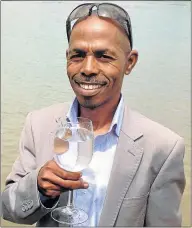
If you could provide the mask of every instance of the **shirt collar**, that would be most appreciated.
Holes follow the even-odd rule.
[[[124,100],[122,95],[121,93],[121,97],[118,105],[113,118],[110,128],[108,132],[109,132],[114,128],[116,134],[119,138],[121,126],[122,124],[124,109]]]
[[[115,134],[119,137],[120,133],[120,131],[122,123],[124,110],[124,100],[122,95],[121,93],[121,97],[118,105],[113,118],[110,128],[108,132],[110,132],[114,129]],[[67,119],[72,122],[76,122],[78,115],[78,110],[79,104],[77,98],[75,98],[72,103],[68,112],[66,116]]]
[[[78,108],[79,104],[77,98],[75,98],[72,103],[66,116],[68,120],[72,122],[76,122],[78,115],[78,111],[79,113]]]

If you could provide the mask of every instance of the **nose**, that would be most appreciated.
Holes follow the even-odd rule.
[[[95,56],[86,56],[86,57],[83,62],[83,65],[81,69],[81,75],[86,76],[96,76],[98,73],[98,69],[96,61],[94,57]]]

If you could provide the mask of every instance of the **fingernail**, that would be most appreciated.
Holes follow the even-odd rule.
[[[89,186],[90,185],[86,182],[84,182],[83,186],[84,184],[84,188],[88,188]]]

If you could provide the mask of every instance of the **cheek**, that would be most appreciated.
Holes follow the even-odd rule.
[[[67,74],[69,78],[70,78],[79,73],[80,71],[80,64],[68,63],[67,64]]]
[[[125,64],[124,59],[120,59],[120,57],[118,60],[111,62],[110,62],[104,66],[104,69],[109,72],[113,72],[114,75],[122,75],[123,70],[124,72]]]
[[[116,84],[121,84],[123,79],[124,73],[123,68],[124,67],[116,64],[109,63],[107,67],[106,65],[103,69],[103,72],[102,73],[108,78],[112,85],[113,86],[118,85]]]

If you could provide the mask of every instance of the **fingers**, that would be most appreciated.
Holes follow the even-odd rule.
[[[58,175],[60,178],[67,180],[79,180],[82,175],[80,172],[73,172],[67,171],[59,167],[59,169],[57,170],[53,170],[54,174]]]
[[[62,187],[61,187],[58,185],[52,183],[48,181],[43,181],[43,184],[42,182],[41,186],[43,190],[48,190],[61,191]]]
[[[53,172],[58,176],[63,179],[76,180],[77,180],[82,176],[81,172],[73,172],[67,171],[63,169],[53,160],[53,161],[48,162],[46,168],[45,168],[48,173],[49,171]]]
[[[82,188],[88,188],[88,183],[83,181],[81,178],[81,173],[79,172],[69,172],[65,170],[58,166],[56,162],[52,160],[52,161],[47,162],[40,170],[38,175],[37,180],[38,187],[41,192],[47,196],[54,197],[59,196],[62,192],[67,190],[70,189],[70,190]]]
[[[51,182],[52,185],[56,185],[54,189],[60,190],[61,189],[57,189],[56,186],[60,186],[61,188],[70,189],[87,188],[87,183],[82,180],[83,179],[73,180],[65,179],[61,178],[53,173],[46,173],[41,177],[43,181],[47,182],[47,181]],[[46,184],[42,187],[47,188],[48,188],[48,186]]]
[[[52,189],[46,188],[42,188],[38,190],[42,193],[42,194],[47,196],[51,198],[56,198],[54,197],[60,196],[61,192],[62,192],[60,187],[60,190],[56,190],[55,188],[55,190],[51,188]]]

